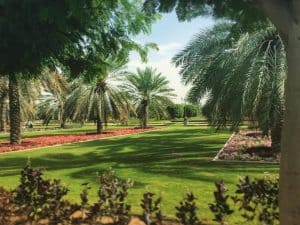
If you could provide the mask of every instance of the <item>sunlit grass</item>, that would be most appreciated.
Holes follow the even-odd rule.
[[[207,206],[213,199],[214,182],[223,179],[232,192],[240,176],[246,175],[255,176],[262,176],[266,172],[272,174],[278,174],[278,166],[259,164],[228,164],[211,162],[211,160],[222,146],[230,135],[227,131],[215,133],[213,129],[205,127],[187,126],[172,126],[159,130],[146,133],[68,145],[27,152],[17,152],[0,155],[0,184],[6,187],[15,187],[18,181],[21,168],[25,165],[28,158],[30,158],[33,166],[46,168],[46,177],[61,179],[70,190],[68,198],[73,201],[78,201],[82,183],[89,182],[92,188],[90,198],[96,200],[97,185],[96,172],[112,167],[120,178],[132,178],[136,183],[130,192],[129,199],[133,206],[132,211],[136,213],[140,212],[140,200],[144,191],[149,190],[163,196],[163,210],[168,217],[174,217],[175,213],[174,207],[182,198],[186,191],[193,191],[198,198],[199,214],[200,218],[211,220],[212,216]],[[235,223],[240,218],[234,218]]]

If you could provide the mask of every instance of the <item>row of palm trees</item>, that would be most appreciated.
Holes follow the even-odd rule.
[[[15,91],[19,94],[18,101],[11,103],[8,99],[9,88],[12,88],[4,78],[0,80],[0,125],[1,131],[5,130],[7,120],[11,124],[8,115],[9,111],[16,105],[20,105],[20,112],[14,111],[14,119],[24,121],[34,121],[37,117],[43,119],[46,124],[53,118],[59,118],[61,128],[64,128],[67,120],[83,123],[87,121],[95,121],[97,133],[101,133],[109,118],[123,121],[128,120],[129,116],[133,115],[138,117],[142,128],[148,128],[149,107],[155,108],[155,110],[165,112],[168,105],[172,104],[173,90],[169,86],[168,80],[160,73],[155,69],[148,67],[144,69],[137,69],[136,73],[129,72],[125,70],[124,63],[119,61],[109,60],[104,68],[101,72],[90,75],[82,76],[72,80],[57,70],[53,71],[45,69],[42,75],[37,80],[22,80]],[[19,143],[21,139],[20,134],[21,130],[11,130],[11,144]]]

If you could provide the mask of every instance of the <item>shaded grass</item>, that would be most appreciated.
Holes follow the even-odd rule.
[[[215,133],[213,129],[205,127],[184,126],[172,126],[164,129],[146,133],[68,145],[27,152],[19,152],[0,155],[0,184],[6,187],[14,188],[18,181],[21,168],[25,165],[26,161],[30,158],[34,167],[42,167],[47,170],[46,176],[52,178],[59,178],[69,187],[70,191],[68,198],[74,201],[78,201],[82,183],[89,182],[92,188],[90,196],[95,201],[97,186],[96,172],[112,167],[121,178],[132,178],[135,182],[135,186],[130,192],[130,201],[133,206],[133,213],[140,212],[139,206],[142,193],[149,190],[163,196],[163,211],[171,218],[175,213],[174,207],[181,199],[186,191],[192,191],[197,195],[201,218],[210,220],[212,216],[208,209],[207,204],[211,202],[214,188],[214,182],[223,179],[232,191],[239,177],[244,175],[261,176],[266,172],[272,174],[278,174],[278,166],[270,165],[236,164],[216,163],[211,160],[229,137],[230,132],[223,132]]]

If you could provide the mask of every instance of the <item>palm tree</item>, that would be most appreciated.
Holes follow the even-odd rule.
[[[10,131],[11,135],[10,140],[12,144],[18,144],[21,140],[20,133],[21,135],[20,122],[23,121],[34,120],[36,112],[36,102],[40,97],[42,92],[46,91],[57,96],[63,96],[62,93],[66,88],[67,83],[61,75],[56,72],[52,72],[48,69],[45,69],[42,75],[38,79],[34,78],[29,80],[25,79],[21,76],[17,79],[14,80],[14,78],[9,76],[0,78],[0,130],[4,131],[6,124],[7,119],[9,114]]]
[[[232,31],[232,23],[223,23],[217,25],[212,29],[199,34],[180,52],[173,58],[173,63],[177,66],[181,68],[180,73],[185,84],[191,84],[192,86],[188,94],[189,101],[197,102],[200,98],[207,97],[207,102],[203,108],[203,112],[208,118],[212,125],[219,127],[224,126],[230,121],[232,121],[232,127],[236,129],[245,117],[252,118],[258,121],[259,128],[266,134],[271,130],[272,144],[274,150],[280,150],[280,138],[282,123],[284,91],[284,85],[286,77],[286,58],[282,41],[279,36],[274,27],[270,25],[264,29],[255,30],[251,33],[238,31]]]
[[[41,96],[42,88],[40,84],[39,80],[20,80],[19,87],[18,86],[19,91],[20,115],[20,120],[23,121],[32,121],[35,119],[36,113],[36,103],[37,99]],[[10,110],[10,109],[11,108],[7,109]]]
[[[125,76],[124,83],[122,87],[128,92],[136,107],[136,110],[141,121],[141,128],[148,128],[149,112],[149,107],[154,107],[158,111],[163,111],[167,112],[167,107],[171,101],[170,98],[176,96],[171,92],[174,90],[169,87],[169,82],[162,74],[157,72],[155,69],[147,67],[143,70],[138,68],[136,73],[129,73]]]
[[[118,77],[122,74],[124,62],[116,61],[108,59],[105,66],[103,65],[100,73],[88,76],[84,76],[78,79],[73,83],[72,92],[67,98],[65,106],[65,114],[73,120],[83,122],[91,119],[95,121],[97,126],[97,133],[102,133],[103,129],[103,124],[106,125],[109,117],[116,119],[120,119],[126,117],[129,111],[133,109],[126,93],[120,90],[116,82]]]
[[[34,100],[38,96],[40,92],[39,85],[36,85],[36,82],[22,79],[22,76],[18,78],[14,75],[10,75],[8,76],[2,76],[0,79],[0,130],[5,132],[6,122],[9,117],[10,131],[10,140],[11,144],[16,144],[20,143],[21,139],[21,129],[20,124],[23,119],[34,119]]]
[[[40,114],[43,114],[44,122],[49,122],[51,118],[58,117],[60,124],[60,128],[65,128],[66,117],[64,115],[66,97],[70,92],[70,88],[66,78],[65,78],[63,74],[58,72],[57,70],[53,71],[49,70],[50,69],[45,69],[39,81],[45,93],[38,107],[40,110]]]
[[[13,144],[19,144],[21,141],[21,129],[20,124],[21,126],[20,109],[19,88],[19,83],[18,78],[16,74],[12,73],[13,74],[8,75],[8,87],[9,105],[9,109],[10,133],[10,143]]]

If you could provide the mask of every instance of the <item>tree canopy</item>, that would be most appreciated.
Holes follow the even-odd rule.
[[[263,13],[256,8],[255,5],[251,4],[247,1],[237,0],[226,0],[222,1],[218,0],[145,0],[144,7],[147,12],[151,14],[157,11],[164,12],[170,12],[175,10],[179,20],[182,21],[186,20],[190,20],[195,17],[202,15],[212,15],[217,18],[223,18],[232,20],[237,21],[245,27],[254,28],[248,25],[259,22],[266,21],[266,18]]]
[[[141,120],[141,124],[142,128],[146,128],[148,126],[149,112],[149,107],[154,107],[151,109],[155,109],[156,112],[167,112],[166,107],[172,103],[171,98],[175,96],[173,92],[173,89],[169,87],[169,81],[160,73],[157,70],[150,67],[148,67],[143,70],[138,68],[136,73],[129,73],[124,77],[124,82],[121,86],[128,94],[132,100],[134,105],[136,106],[136,110],[138,115]]]
[[[151,23],[155,20],[156,16],[145,15],[142,11],[142,2],[139,0],[119,0],[115,1],[105,0],[94,0],[90,1],[78,0],[61,0],[57,1],[43,0],[5,0],[0,2],[0,10],[1,14],[0,25],[0,34],[1,38],[0,49],[0,74],[4,75],[14,73],[30,74],[31,75],[40,73],[44,65],[53,66],[61,63],[70,67],[78,65],[80,60],[84,60],[86,55],[95,51],[109,54],[112,52],[116,52],[123,48],[136,48],[135,43],[131,39],[131,35],[135,35],[141,32],[148,32],[150,28]]]
[[[279,134],[277,140],[273,139],[273,143],[280,143],[280,136],[282,123],[284,98],[284,85],[286,78],[286,57],[282,41],[272,24],[266,27],[250,33],[246,32],[231,33],[231,23],[221,23],[208,30],[197,34],[190,43],[173,58],[173,62],[180,67],[180,74],[184,83],[192,85],[187,97],[191,101],[198,102],[201,98],[206,97],[207,101],[203,108],[203,114],[208,117],[209,121],[217,127],[224,126],[228,123],[232,123],[232,126],[235,130],[246,117],[258,121],[258,126],[266,136],[271,129],[273,134]]]

